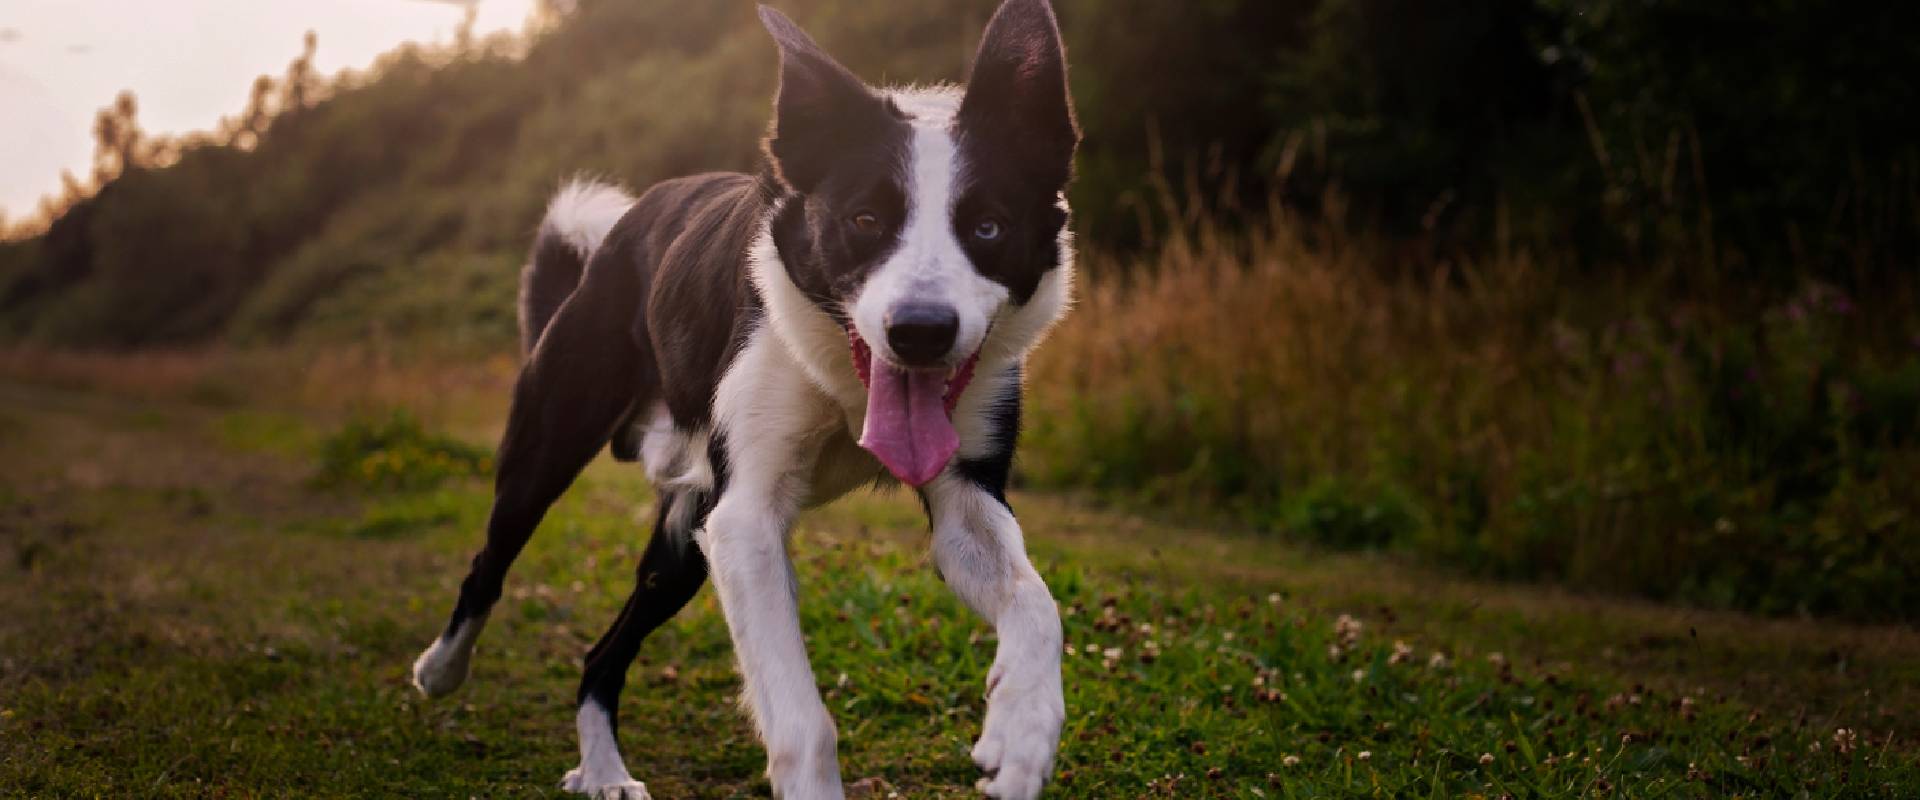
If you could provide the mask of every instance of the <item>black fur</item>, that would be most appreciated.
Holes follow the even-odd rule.
[[[1008,164],[1031,189],[1053,196],[1070,180],[1073,156],[1080,138],[1068,88],[1064,48],[1052,10],[1045,0],[1008,0],[988,23],[968,78],[968,89],[956,119],[964,144],[971,143],[978,154],[991,157],[970,160],[971,165]]]
[[[780,48],[782,68],[771,129],[764,146],[782,181],[799,193],[811,193],[847,159],[861,158],[882,147],[903,128],[901,112],[822,50],[805,32],[780,12],[761,5],[760,18]]]
[[[507,571],[550,506],[590,460],[637,413],[664,399],[679,426],[693,430],[709,423],[709,399],[758,303],[745,273],[743,255],[766,210],[768,193],[763,180],[743,174],[711,174],[662,182],[646,192],[614,228],[586,265],[578,286],[554,310],[520,374],[498,456],[494,504],[489,517],[486,543],[476,555],[448,624],[449,631],[493,607]],[[569,249],[538,248],[526,279],[533,284],[557,283],[576,255]]]
[[[806,34],[778,11],[762,6],[761,18],[781,48],[782,69],[773,122],[764,146],[768,161],[790,192],[772,225],[774,241],[791,280],[818,307],[844,324],[846,303],[869,275],[895,248],[908,211],[904,174],[912,132],[903,113],[818,48]],[[855,222],[863,214],[873,215],[872,227]]]
[[[708,577],[708,565],[701,550],[690,543],[690,531],[669,530],[675,503],[687,502],[709,503],[705,497],[664,495],[660,503],[652,536],[636,571],[636,585],[615,621],[588,653],[576,703],[584,703],[591,699],[608,713],[609,723],[617,730],[617,706],[629,666],[633,662],[645,637],[680,611],[695,596]]]
[[[967,91],[956,117],[956,135],[964,168],[953,220],[956,234],[981,274],[1007,287],[1015,304],[1029,302],[1042,276],[1059,265],[1058,235],[1067,223],[1067,214],[1059,205],[1060,194],[1070,179],[1073,155],[1080,138],[1067,88],[1065,55],[1052,11],[1044,0],[1012,0],[1004,4],[989,23],[970,74]],[[1010,229],[999,241],[985,244],[968,232],[985,219],[997,221]]]
[[[979,458],[955,460],[953,468],[957,474],[986,491],[1011,511],[1006,494],[1010,479],[1013,459],[1022,423],[1021,376],[1022,368],[1016,365],[1008,369],[1011,388],[995,400],[988,413],[992,446],[987,454]]]
[[[537,235],[527,264],[521,274],[518,315],[523,356],[532,352],[539,338],[560,306],[578,285],[585,267],[585,258],[560,236],[543,226]]]

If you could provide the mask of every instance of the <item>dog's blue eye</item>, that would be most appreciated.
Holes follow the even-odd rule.
[[[1003,226],[996,220],[988,219],[977,223],[972,235],[977,239],[990,242],[999,239],[1003,233]]]

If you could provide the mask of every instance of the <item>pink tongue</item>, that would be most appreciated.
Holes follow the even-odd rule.
[[[957,434],[947,414],[945,403],[946,375],[944,370],[904,370],[875,357],[871,363],[868,405],[860,445],[875,455],[890,472],[903,482],[918,487],[932,480],[949,462],[959,443]]]

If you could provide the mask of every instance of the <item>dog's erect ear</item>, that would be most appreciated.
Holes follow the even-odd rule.
[[[782,66],[771,132],[765,144],[768,152],[782,179],[791,187],[802,192],[810,191],[825,174],[836,152],[844,152],[848,143],[861,141],[863,134],[883,129],[893,118],[887,104],[852,73],[825,53],[813,39],[786,15],[763,4],[759,8],[759,17],[780,48]]]
[[[1080,138],[1068,89],[1064,47],[1056,20],[1048,0],[1006,0],[989,22],[971,70],[966,93],[957,116],[963,136],[984,136],[997,148],[1008,148],[1022,160],[1022,170],[1055,190],[1064,185],[1070,176],[1072,157]]]

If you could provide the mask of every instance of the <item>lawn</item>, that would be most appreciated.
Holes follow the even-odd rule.
[[[455,474],[439,482],[321,482],[322,453],[348,420],[407,406],[434,430],[484,446],[498,423],[501,366],[459,379],[383,365],[364,375],[337,364],[301,362],[306,378],[290,378],[282,356],[227,370],[185,356],[175,365],[0,359],[0,794],[37,797],[551,796],[575,757],[571,708],[580,658],[626,597],[650,499],[638,471],[602,460],[554,511],[516,567],[466,686],[448,700],[424,701],[407,684],[407,665],[441,625],[486,511],[487,481]],[[1066,621],[1067,725],[1050,797],[1846,797],[1920,794],[1920,636],[1911,629],[1750,618],[1453,578],[1386,556],[1328,553],[1263,537],[1105,510],[1071,497],[1019,493],[1013,500]],[[840,728],[840,758],[851,793],[874,797],[967,797],[977,773],[965,754],[980,725],[993,634],[942,587],[929,564],[917,503],[897,492],[856,497],[804,517],[793,543],[814,670]],[[705,590],[682,616],[647,640],[623,701],[620,733],[629,768],[660,798],[766,796],[762,753],[735,701],[739,686],[715,597]]]

